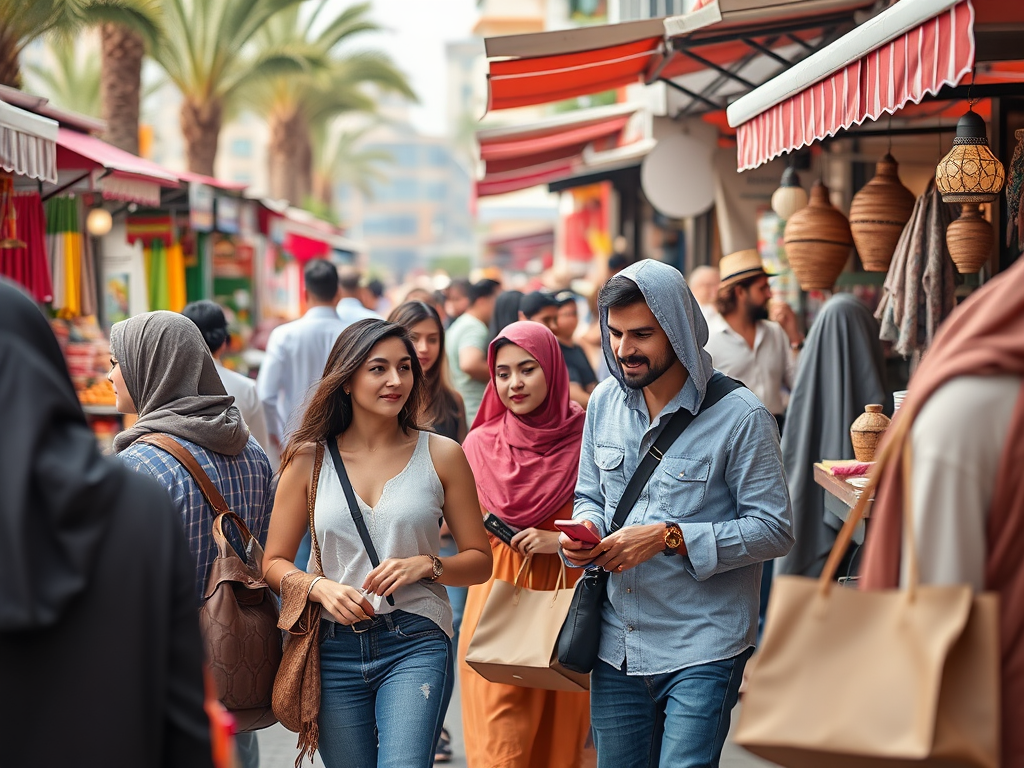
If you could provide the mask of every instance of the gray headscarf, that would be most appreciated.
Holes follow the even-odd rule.
[[[695,414],[705,395],[708,383],[714,372],[711,357],[704,349],[709,337],[708,327],[700,308],[680,272],[672,266],[647,258],[629,266],[615,276],[629,279],[636,283],[659,324],[666,333],[677,356],[689,374],[683,389],[683,406]],[[623,388],[627,389],[622,371],[610,342],[607,307],[600,307],[600,316],[603,352],[609,370]]]
[[[868,403],[887,403],[884,381],[884,360],[878,324],[867,307],[852,294],[836,294],[822,307],[807,337],[787,411],[787,419],[781,446],[794,517],[795,547],[775,565],[778,573],[818,577],[835,542],[836,534],[842,523],[839,518],[824,510],[824,490],[816,485],[813,476],[813,464],[819,460],[854,459],[849,427]]]
[[[176,312],[156,311],[137,316],[115,324],[111,329],[111,348],[139,415],[135,426],[118,434],[114,440],[115,451],[121,452],[146,433],[165,433],[188,440],[217,453],[234,456],[240,454],[247,444],[249,432],[231,396],[227,395],[202,334],[192,321]]]

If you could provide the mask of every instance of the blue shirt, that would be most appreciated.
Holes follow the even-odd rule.
[[[673,521],[681,527],[687,552],[685,556],[658,555],[632,569],[609,575],[599,657],[608,664],[636,675],[662,674],[735,656],[755,644],[762,562],[786,554],[793,544],[791,508],[783,469],[776,420],[748,389],[738,389],[725,397],[691,424],[666,453],[623,525],[628,526]],[[696,413],[700,397],[693,387],[684,387],[651,424],[642,391],[625,389],[612,377],[597,386],[588,405],[574,508],[574,518],[591,520],[606,536],[617,505],[628,481],[660,431],[660,426],[681,406]]]
[[[153,477],[166,488],[184,524],[190,550],[197,564],[195,588],[198,599],[202,599],[210,566],[217,555],[217,547],[212,535],[213,510],[188,471],[176,458],[158,447],[147,443],[135,442],[117,456],[131,470]],[[254,438],[250,436],[247,446],[239,456],[228,456],[210,451],[180,437],[173,438],[192,454],[224,498],[229,508],[241,518],[262,546],[265,542],[273,500],[271,489],[272,470],[266,455]],[[224,526],[230,541],[237,541],[232,526]]]
[[[365,307],[358,299],[351,297],[347,297],[340,300],[337,306],[337,315],[346,326],[363,319],[382,319],[379,314]]]

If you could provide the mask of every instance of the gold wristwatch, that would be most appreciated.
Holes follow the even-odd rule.
[[[665,522],[666,528],[664,534],[664,540],[665,548],[663,552],[666,556],[677,555],[676,549],[683,544],[683,536],[680,528],[676,523]]]
[[[443,574],[444,568],[441,559],[437,556],[428,554],[426,556],[430,558],[432,562],[432,575],[429,579],[429,581],[436,582]]]

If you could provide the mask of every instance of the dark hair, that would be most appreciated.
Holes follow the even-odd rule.
[[[359,289],[362,276],[357,270],[345,268],[339,276],[339,283],[342,289],[349,293],[353,293]]]
[[[492,345],[492,350],[495,357],[496,358],[498,352],[503,348],[509,346],[516,346],[514,341],[506,337],[504,337],[495,340]]]
[[[222,308],[214,302],[209,300],[200,300],[187,304],[180,313],[193,322],[200,330],[211,354],[215,353],[228,341],[229,335],[227,322]]]
[[[304,282],[306,291],[316,299],[320,301],[331,301],[337,296],[339,281],[337,269],[331,262],[323,259],[311,259],[304,268]]]
[[[622,254],[613,254],[608,261],[608,269],[614,271],[620,271],[629,265],[629,258]]]
[[[637,283],[627,277],[615,276],[608,280],[599,292],[598,303],[601,308],[622,307],[629,306],[639,303],[646,303],[646,299]]]
[[[748,289],[764,276],[763,273],[743,279],[724,288],[720,289],[715,301],[715,306],[718,313],[724,316],[730,314],[735,311],[738,305],[737,289],[742,288]]]
[[[572,290],[564,290],[557,293],[554,297],[560,308],[567,305],[571,304],[575,306],[577,298],[577,296]]]
[[[484,279],[470,285],[467,293],[471,306],[479,300],[493,296],[500,288],[500,284],[494,280]]]
[[[384,294],[385,287],[382,281],[376,278],[369,280],[366,286],[376,298],[381,298]]]
[[[447,361],[445,350],[445,331],[439,315],[435,308],[422,301],[408,301],[393,309],[387,321],[402,326],[408,334],[415,325],[428,320],[437,323],[440,343],[438,360],[430,370],[424,372],[423,379],[424,384],[421,405],[424,415],[431,426],[437,425],[461,415],[462,410],[448,376]]]
[[[552,294],[542,291],[534,291],[524,296],[520,304],[519,309],[527,319],[531,319],[544,309],[550,307],[556,308],[560,306],[559,302],[555,298]]]
[[[465,279],[455,279],[457,280],[452,280],[448,287],[448,290],[456,289],[465,296],[469,297],[471,288],[471,282]]]
[[[411,359],[413,386],[408,399],[397,419],[404,432],[417,428],[417,416],[419,412],[423,386],[423,373],[413,346],[404,327],[374,318],[355,322],[342,331],[331,350],[321,379],[303,414],[300,426],[293,434],[281,459],[281,472],[291,462],[302,446],[331,439],[347,430],[352,423],[353,413],[351,398],[344,390],[355,374],[367,360],[374,346],[388,338],[397,338],[403,342]]]
[[[523,294],[518,290],[503,291],[497,298],[489,327],[491,338],[495,338],[505,327],[518,320],[518,314]]]

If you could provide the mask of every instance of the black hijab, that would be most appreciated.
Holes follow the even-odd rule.
[[[814,482],[813,464],[822,460],[854,459],[849,429],[852,423],[870,403],[886,403],[884,356],[879,337],[879,325],[867,307],[852,294],[836,294],[822,307],[807,337],[787,411],[786,426],[781,445],[790,496],[793,504],[795,544],[792,550],[776,564],[776,573],[818,576],[834,544],[841,520],[824,510],[824,490]]]
[[[55,624],[72,601],[85,590],[108,524],[108,510],[120,494],[126,470],[103,457],[86,422],[56,339],[36,304],[11,284],[0,279],[0,421],[4,431],[0,443],[0,633],[41,628]]]

